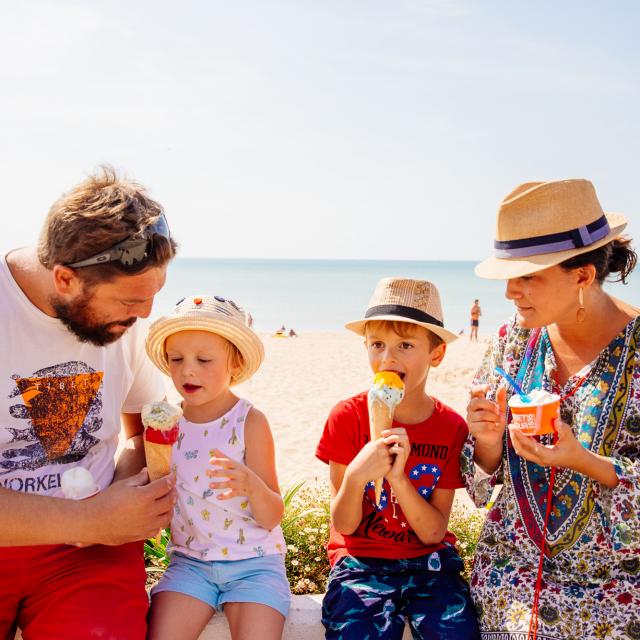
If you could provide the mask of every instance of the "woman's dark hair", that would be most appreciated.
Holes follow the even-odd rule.
[[[637,254],[631,246],[631,238],[619,237],[609,243],[592,251],[577,255],[561,263],[561,267],[568,270],[578,268],[592,263],[596,270],[596,279],[600,285],[605,281],[626,283],[626,280],[637,264]],[[618,276],[609,278],[610,274],[618,274]]]

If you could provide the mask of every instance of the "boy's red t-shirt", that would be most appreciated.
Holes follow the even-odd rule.
[[[328,552],[331,565],[344,555],[396,559],[412,558],[428,554],[443,547],[445,542],[455,545],[455,535],[448,531],[441,543],[428,546],[423,544],[411,529],[400,506],[391,493],[389,484],[385,479],[380,509],[375,508],[375,494],[373,484],[369,483],[365,488],[363,496],[363,519],[353,535],[341,535],[331,524]],[[433,413],[425,422],[407,425],[394,421],[392,426],[405,428],[412,446],[405,468],[405,472],[416,489],[426,501],[435,488],[455,489],[464,486],[460,470],[460,453],[468,432],[465,420],[454,411],[433,397],[435,405]],[[336,405],[329,414],[315,457],[328,464],[330,460],[347,466],[370,439],[370,431],[366,391]]]

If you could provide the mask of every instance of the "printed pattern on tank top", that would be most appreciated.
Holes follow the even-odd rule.
[[[270,531],[263,528],[254,519],[248,498],[241,496],[222,501],[217,499],[218,494],[226,493],[227,489],[217,490],[210,487],[212,480],[206,473],[213,450],[218,449],[230,458],[245,463],[245,423],[252,405],[244,399],[240,399],[224,416],[214,421],[201,424],[192,423],[183,418],[180,423],[180,434],[172,455],[172,462],[177,474],[178,501],[175,506],[171,527],[172,542],[170,549],[201,560],[236,560],[285,553],[285,543],[280,526]]]

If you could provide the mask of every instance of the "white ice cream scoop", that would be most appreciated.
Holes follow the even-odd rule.
[[[90,496],[98,492],[99,488],[95,482],[91,472],[83,467],[74,467],[67,470],[62,474],[61,481],[61,487],[65,498],[79,500]]]

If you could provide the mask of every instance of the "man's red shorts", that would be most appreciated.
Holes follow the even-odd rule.
[[[145,589],[145,572],[141,542],[114,547],[98,545],[82,548],[64,545],[21,547],[0,547],[0,640],[13,639],[16,623],[21,628],[23,640],[85,640],[95,638],[107,640],[145,640],[148,599]]]

